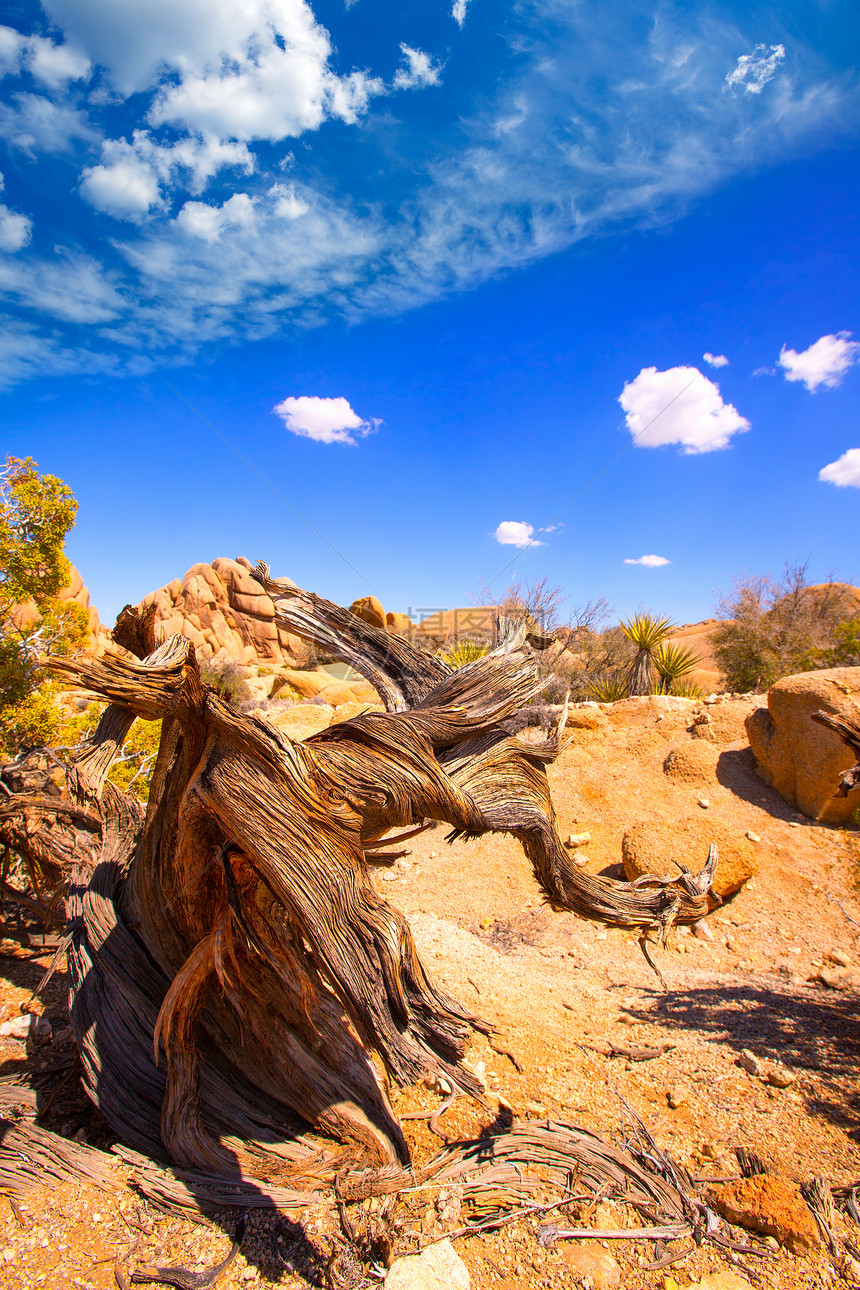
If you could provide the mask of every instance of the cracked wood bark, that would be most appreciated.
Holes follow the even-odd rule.
[[[560,844],[544,767],[562,750],[560,728],[540,746],[518,739],[505,728],[539,693],[531,650],[544,644],[521,624],[500,621],[497,649],[459,672],[314,595],[272,584],[263,565],[256,576],[273,596],[281,623],[361,670],[384,697],[388,713],[360,716],[298,744],[262,721],[237,715],[201,683],[192,651],[181,636],[157,644],[152,611],[124,610],[113,637],[131,656],[57,660],[53,670],[71,685],[92,690],[110,701],[90,746],[69,771],[70,804],[97,825],[97,846],[78,851],[70,889],[72,1017],[90,1095],[125,1140],[141,1150],[211,1176],[288,1181],[311,1189],[358,1159],[377,1167],[407,1160],[405,1142],[386,1095],[386,1083],[443,1072],[456,1089],[481,1097],[481,1086],[460,1062],[471,1028],[490,1028],[432,982],[419,959],[407,923],[374,891],[365,857],[390,829],[439,819],[464,838],[495,830],[517,835],[553,903],[610,924],[662,928],[673,920],[694,921],[706,914],[712,862],[699,875],[630,885],[582,876]],[[163,719],[161,742],[146,810],[107,781],[108,770],[135,718]]]

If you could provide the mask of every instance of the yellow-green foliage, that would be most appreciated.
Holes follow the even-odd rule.
[[[465,666],[486,655],[487,647],[476,642],[462,641],[439,652],[439,657],[456,670]]]
[[[53,653],[71,653],[84,643],[87,633],[87,613],[76,603],[57,600],[57,593],[67,584],[71,567],[63,551],[65,538],[76,517],[77,503],[70,489],[53,475],[40,476],[34,460],[9,457],[0,473],[0,752],[8,755],[37,745],[55,743],[59,718],[54,699],[55,688],[43,678],[39,661]]]

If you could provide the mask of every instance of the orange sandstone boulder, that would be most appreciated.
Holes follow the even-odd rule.
[[[746,732],[761,773],[780,795],[810,818],[830,825],[847,822],[860,803],[860,785],[844,797],[837,796],[841,773],[855,764],[856,759],[837,734],[812,720],[812,714],[821,709],[851,721],[860,719],[860,671],[860,667],[822,670],[785,677],[768,691],[767,706],[755,709],[746,720]]]
[[[371,595],[356,600],[349,607],[350,612],[374,627],[385,629],[387,625],[385,612],[381,603],[377,597]]]

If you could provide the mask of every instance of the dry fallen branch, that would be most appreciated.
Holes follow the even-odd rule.
[[[532,649],[543,644],[520,623],[499,621],[497,648],[459,671],[309,593],[272,583],[262,565],[256,576],[274,599],[279,623],[361,670],[383,696],[388,712],[364,714],[296,743],[262,720],[238,715],[201,682],[193,652],[183,637],[155,640],[153,611],[124,610],[113,636],[128,654],[55,661],[56,675],[109,701],[95,735],[70,766],[65,794],[38,797],[16,783],[0,801],[0,843],[24,847],[69,878],[71,1016],[87,1092],[125,1143],[149,1159],[174,1166],[172,1175],[139,1163],[139,1176],[168,1203],[302,1206],[344,1177],[390,1180],[392,1191],[411,1185],[406,1143],[389,1101],[386,1084],[443,1075],[452,1089],[483,1099],[483,1087],[461,1061],[471,1031],[493,1029],[436,985],[420,961],[406,919],[375,892],[367,857],[437,820],[465,839],[496,830],[517,836],[552,904],[600,921],[663,935],[674,922],[695,922],[707,913],[715,852],[700,874],[625,883],[582,875],[559,840],[545,768],[563,748],[564,715],[543,744],[520,740],[506,729],[540,692]],[[161,741],[146,809],[106,779],[135,718],[162,719]],[[513,1197],[521,1172],[547,1145],[519,1128],[505,1148],[494,1138],[494,1185]],[[439,1178],[469,1173],[486,1147],[466,1144],[439,1165]],[[581,1147],[569,1135],[556,1150],[567,1172]],[[656,1221],[653,1178],[638,1182]],[[611,1157],[633,1195],[629,1162]]]

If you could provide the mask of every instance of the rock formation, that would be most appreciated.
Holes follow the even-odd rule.
[[[307,649],[301,640],[276,626],[272,601],[250,575],[251,563],[243,556],[236,560],[220,557],[209,563],[194,564],[181,579],[176,579],[144,597],[140,607],[155,604],[157,626],[165,637],[177,632],[190,640],[199,656],[220,656],[246,665],[265,664],[276,667],[294,667],[306,660]],[[287,577],[277,580],[284,586],[295,586]]]
[[[860,668],[836,668],[784,677],[768,691],[767,706],[756,709],[746,720],[746,729],[750,744],[763,777],[788,801],[810,818],[828,824],[846,823],[860,804],[860,786],[844,797],[836,796],[842,773],[851,767],[856,759],[837,734],[813,721],[812,714],[820,709],[855,723],[860,713]]]

